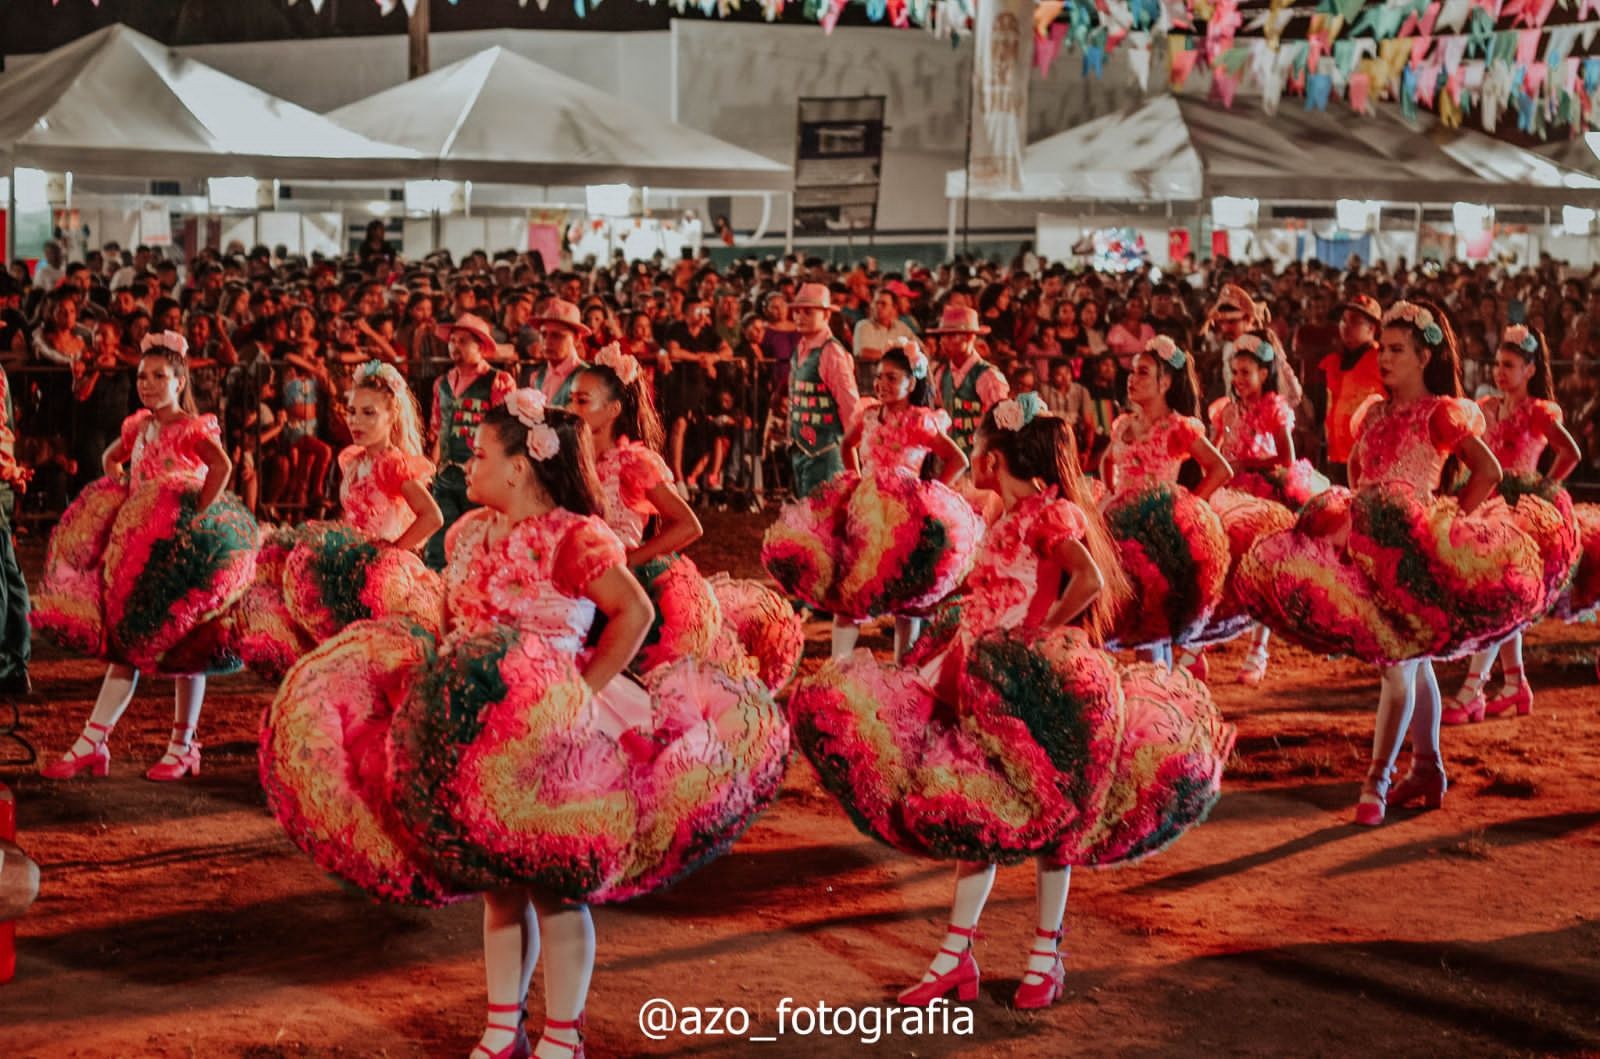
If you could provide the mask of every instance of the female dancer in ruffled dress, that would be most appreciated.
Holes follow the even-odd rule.
[[[1509,482],[1520,490],[1560,485],[1577,467],[1582,456],[1576,442],[1564,426],[1562,409],[1553,399],[1553,381],[1543,335],[1521,324],[1506,328],[1495,357],[1493,372],[1497,393],[1479,399],[1487,427],[1484,440],[1499,461]],[[1511,713],[1526,715],[1532,711],[1533,692],[1524,672],[1521,628],[1498,645],[1472,656],[1465,681],[1443,713],[1443,724],[1458,725]],[[1504,686],[1496,697],[1487,700],[1485,689],[1497,653],[1503,666]],[[1592,517],[1600,511],[1594,504],[1577,507],[1580,529],[1586,520],[1593,523],[1590,534],[1600,535],[1600,521]],[[1554,453],[1547,475],[1540,475],[1539,463],[1547,447]]]
[[[1278,388],[1283,357],[1268,332],[1258,331],[1242,334],[1232,342],[1233,354],[1228,365],[1230,395],[1213,402],[1209,410],[1211,439],[1235,473],[1227,489],[1274,505],[1217,503],[1235,561],[1265,532],[1280,530],[1292,524],[1292,512],[1330,485],[1306,460],[1296,460],[1293,440],[1294,412]],[[1250,647],[1235,680],[1251,688],[1261,683],[1268,665],[1270,630],[1260,623],[1254,623]],[[1232,570],[1226,594],[1232,598]],[[1233,610],[1225,601],[1223,609]]]
[[[831,662],[796,687],[790,706],[798,739],[825,784],[864,833],[914,855],[958,860],[955,895],[945,940],[923,979],[899,995],[905,1004],[927,1005],[953,991],[966,1001],[978,994],[978,968],[969,947],[999,864],[1036,858],[1038,904],[1035,938],[1014,1004],[1024,1009],[1045,1007],[1061,996],[1064,977],[1058,950],[1072,864],[1118,863],[1156,852],[1202,818],[1216,798],[1232,739],[1203,686],[1186,674],[1150,664],[1119,665],[1097,645],[1127,593],[1115,549],[1079,475],[1070,428],[1027,392],[997,405],[982,419],[971,464],[974,483],[999,494],[1005,511],[984,537],[962,603],[959,624],[941,645],[926,636],[911,656],[917,669],[881,665],[864,650]]]
[[[1198,418],[1199,391],[1191,356],[1161,335],[1133,360],[1127,399],[1134,410],[1115,419],[1101,472],[1112,494],[1105,507],[1106,520],[1120,551],[1125,574],[1133,584],[1132,602],[1119,616],[1112,637],[1119,646],[1141,648],[1141,658],[1171,662],[1171,646],[1187,644],[1200,636],[1222,598],[1229,561],[1228,543],[1221,522],[1205,501],[1232,477],[1232,469],[1209,440]],[[1192,491],[1178,484],[1180,468],[1191,459],[1199,466],[1203,477]]]
[[[1387,397],[1373,399],[1356,415],[1356,440],[1349,465],[1354,492],[1332,488],[1306,505],[1293,529],[1262,538],[1241,563],[1236,585],[1250,613],[1279,633],[1313,650],[1357,657],[1381,666],[1382,682],[1370,765],[1355,813],[1357,824],[1380,825],[1389,809],[1420,801],[1430,809],[1440,806],[1447,784],[1439,746],[1440,696],[1430,659],[1458,656],[1494,644],[1547,606],[1544,550],[1555,550],[1565,528],[1555,507],[1535,496],[1521,496],[1513,507],[1492,498],[1503,472],[1481,437],[1483,418],[1476,405],[1462,397],[1456,340],[1442,311],[1429,303],[1398,302],[1384,316],[1379,367]],[[1435,497],[1451,461],[1465,467],[1469,476],[1455,496]],[[1391,790],[1393,768],[1404,733],[1410,733],[1411,772]]]
[[[623,674],[651,624],[649,599],[626,566],[623,546],[602,520],[588,429],[577,415],[545,407],[541,392],[521,389],[485,417],[466,470],[467,499],[483,506],[462,516],[447,536],[447,636],[439,646],[402,620],[360,622],[316,649],[292,670],[264,719],[260,766],[270,805],[292,839],[324,868],[386,900],[436,904],[476,891],[485,893],[485,954],[489,1017],[473,1059],[530,1055],[521,1017],[535,963],[542,956],[546,970],[545,1030],[533,1055],[581,1056],[581,1017],[596,957],[590,903],[627,900],[669,884],[720,854],[776,795],[787,759],[788,725],[766,689],[752,676],[734,676],[686,658],[651,676],[649,692]],[[607,622],[592,648],[584,646],[597,611]]]
[[[708,580],[702,578],[694,563],[678,553],[701,538],[703,531],[697,516],[673,486],[673,475],[659,452],[665,435],[650,397],[648,381],[638,360],[612,343],[597,354],[596,363],[579,370],[571,394],[571,410],[584,419],[594,440],[597,477],[605,520],[626,547],[628,564],[651,594],[658,616],[637,663],[643,671],[684,656],[716,657],[717,640],[722,635],[752,658],[762,678],[775,691],[785,685],[798,667],[804,644],[803,626],[785,599],[761,584],[720,574]]]
[[[444,522],[429,487],[435,468],[424,454],[417,401],[393,366],[371,360],[357,370],[348,421],[354,443],[339,453],[341,518],[335,522],[315,522],[296,527],[282,527],[267,534],[258,553],[255,583],[224,619],[228,635],[246,663],[261,676],[276,683],[302,654],[354,621],[405,613],[437,631],[442,618],[442,581],[423,564],[417,553]]]
[[[883,614],[895,614],[895,656],[902,657],[921,630],[912,614],[933,607],[957,588],[971,565],[983,524],[970,503],[952,487],[968,467],[968,459],[947,432],[948,416],[933,409],[927,356],[913,344],[891,347],[882,357],[874,384],[878,403],[864,410],[850,427],[845,443],[848,470],[805,500],[786,506],[763,540],[762,563],[786,591],[813,607],[833,612],[832,657],[842,658],[855,648],[860,623]],[[924,482],[919,473],[930,454],[939,460],[940,480]]]
[[[247,589],[253,572],[257,525],[237,501],[223,492],[232,470],[215,417],[194,415],[186,365],[187,342],[175,332],[158,332],[142,340],[136,387],[143,409],[128,418],[103,460],[106,477],[90,485],[64,514],[51,539],[41,591],[35,598],[34,626],[67,645],[111,662],[92,713],[81,735],[61,758],[42,765],[41,775],[57,780],[88,772],[107,776],[110,760],[108,737],[131,701],[141,669],[175,675],[175,721],[166,753],[145,775],[151,780],[172,781],[199,772],[201,747],[195,738],[208,672],[234,668],[191,639]]]

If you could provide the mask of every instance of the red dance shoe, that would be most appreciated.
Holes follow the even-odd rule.
[[[502,1049],[492,1052],[480,1042],[470,1055],[468,1059],[529,1059],[532,1050],[521,1020],[524,1014],[524,1008],[519,1005],[505,1005],[489,1004],[486,1009],[491,1015],[515,1013],[518,1017],[516,1024],[510,1025],[489,1019],[486,1023],[487,1028],[511,1032],[515,1035],[512,1042]]]
[[[1512,677],[1518,678],[1519,682],[1515,691],[1497,697],[1486,704],[1485,711],[1486,716],[1499,717],[1514,711],[1517,716],[1528,716],[1531,712],[1533,700],[1531,686],[1520,668],[1516,670],[1506,670],[1505,675],[1508,679]]]
[[[192,740],[181,744],[176,737],[172,742],[185,748],[179,753],[174,753],[170,748],[157,763],[146,772],[146,779],[158,782],[169,782],[179,780],[190,774],[200,775],[201,744]],[[174,736],[179,734],[175,729]]]
[[[1374,827],[1383,824],[1386,814],[1387,796],[1391,780],[1391,771],[1385,770],[1378,775],[1370,771],[1364,783],[1355,813],[1353,822],[1360,826]]]
[[[967,946],[959,952],[941,947],[938,952],[959,958],[953,969],[928,981],[918,983],[899,993],[898,1000],[903,1006],[927,1007],[937,1000],[945,997],[954,989],[961,1001],[970,1002],[977,998],[979,986],[979,968],[972,954],[970,940],[978,935],[976,928],[961,928],[951,924],[946,931],[969,939]]]
[[[87,770],[95,777],[104,778],[109,774],[110,756],[107,741],[113,728],[90,721],[86,725],[84,734],[94,745],[89,753],[80,755],[69,749],[61,758],[41,766],[40,775],[48,779],[60,780],[73,778]],[[99,738],[95,741],[89,730],[99,733]]]
[[[1443,769],[1436,765],[1420,770],[1414,768],[1388,793],[1387,802],[1390,807],[1399,808],[1408,807],[1412,802],[1420,803],[1421,808],[1431,810],[1439,809],[1448,784]]]
[[[1480,722],[1484,719],[1487,705],[1483,691],[1485,681],[1480,678],[1468,678],[1455,698],[1447,703],[1442,710],[1440,724],[1446,726],[1458,726]]]
[[[576,1019],[569,1021],[546,1019],[545,1026],[546,1032],[542,1033],[538,1043],[541,1047],[546,1041],[553,1046],[567,1050],[573,1059],[584,1059],[584,1050],[582,1034],[583,1017],[581,1013]],[[547,1031],[551,1029],[578,1031],[579,1039],[577,1043],[570,1043],[550,1036]]]
[[[1052,932],[1036,929],[1036,938],[1051,940],[1054,944],[1051,950],[1030,949],[1030,955],[1053,957],[1055,962],[1048,974],[1027,969],[1013,997],[1013,1007],[1019,1010],[1033,1010],[1045,1008],[1059,999],[1064,990],[1064,967],[1063,958],[1057,947],[1062,937],[1062,930],[1058,929]]]

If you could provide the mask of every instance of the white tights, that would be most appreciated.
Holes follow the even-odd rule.
[[[101,728],[82,732],[70,751],[81,756],[90,752],[107,737],[109,729],[114,728],[130,704],[138,683],[139,672],[128,665],[112,664],[108,669],[89,721]],[[174,678],[174,729],[168,748],[168,754],[181,754],[192,740],[204,700],[206,677],[202,675]]]
[[[489,1005],[524,1007],[535,967],[543,951],[545,963],[545,1019],[566,1022],[577,1020],[584,1009],[594,966],[596,947],[592,918],[588,907],[538,903],[523,888],[489,892],[484,895],[484,945],[487,994]],[[514,1031],[487,1028],[480,1042],[489,1052],[497,1052],[512,1043]],[[546,1033],[554,1040],[576,1043],[579,1035],[576,1029],[546,1029]],[[548,1047],[534,1054],[571,1057],[571,1050]],[[515,1024],[518,1017],[490,1014],[490,1023]]]
[[[954,897],[949,922],[951,926],[970,931],[975,928],[992,888],[996,874],[996,865],[971,862],[957,862]],[[1036,863],[1037,930],[1052,935],[1061,930],[1070,886],[1070,867],[1055,867],[1040,859]],[[971,943],[968,936],[951,932],[946,934],[941,946],[942,951],[935,955],[922,981],[928,981],[955,968],[959,958],[948,953],[960,953]],[[1032,954],[1026,968],[1047,975],[1054,967],[1055,957]],[[1047,948],[1043,938],[1035,938],[1029,948],[1043,950]]]
[[[1386,787],[1400,748],[1402,732],[1408,734],[1413,756],[1412,772],[1427,772],[1440,768],[1440,721],[1441,705],[1437,681],[1430,661],[1422,658],[1382,668],[1382,681],[1373,742],[1371,767],[1368,784]]]

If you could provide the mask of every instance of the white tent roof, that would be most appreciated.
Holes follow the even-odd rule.
[[[793,184],[789,167],[658,116],[498,46],[329,113],[331,119],[366,136],[414,148],[432,160],[437,178],[508,184],[577,185],[615,183],[676,189],[784,190]]]
[[[190,178],[217,176],[251,176],[265,179],[327,177],[402,177],[426,166],[414,152],[373,141],[194,60],[184,58],[162,44],[119,23],[60,47],[20,72],[0,77],[0,156],[8,154],[13,165],[109,175]]]
[[[1014,201],[1193,202],[1223,194],[1282,200],[1329,200],[1347,198],[1429,203],[1469,201],[1506,205],[1600,205],[1600,180],[1481,133],[1408,121],[1394,108],[1381,109],[1377,115],[1307,111],[1287,99],[1273,117],[1243,103],[1235,110],[1167,94],[1119,110],[1031,145],[1024,151],[1022,191],[1004,193],[974,192],[974,197]],[[952,170],[946,176],[946,196],[954,198],[964,195],[964,170]]]

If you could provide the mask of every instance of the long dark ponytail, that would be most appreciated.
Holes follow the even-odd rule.
[[[491,429],[509,455],[527,458],[537,481],[557,506],[581,515],[600,515],[603,511],[595,466],[592,438],[587,426],[577,414],[554,408],[545,408],[544,422],[555,431],[559,441],[559,451],[547,460],[534,459],[527,451],[529,428],[504,407],[492,408],[484,417],[483,425]]]

